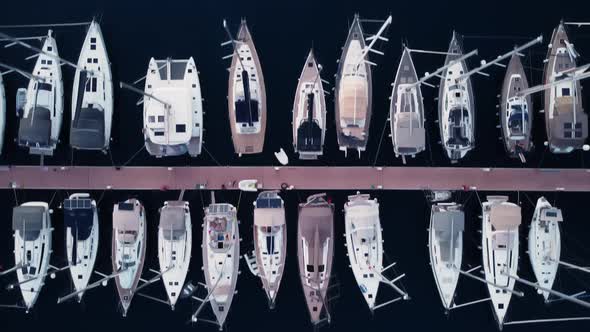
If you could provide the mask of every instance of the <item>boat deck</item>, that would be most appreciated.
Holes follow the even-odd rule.
[[[108,189],[119,190],[229,189],[238,191],[238,181],[246,179],[257,179],[260,189],[272,190],[287,187],[298,190],[420,190],[426,189],[439,190],[531,191],[590,191],[590,169],[540,169],[506,168],[422,167],[245,167],[127,167],[122,168],[83,166],[68,167],[52,166],[5,166],[0,169],[0,189],[73,189],[96,190]]]

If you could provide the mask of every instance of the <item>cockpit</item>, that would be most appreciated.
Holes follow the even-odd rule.
[[[218,218],[216,217],[209,221],[208,220],[209,238],[210,246],[214,249],[226,249],[229,245],[232,238],[231,232],[228,228],[228,223],[227,219],[223,218]]]
[[[507,110],[507,122],[510,135],[509,135],[511,139],[523,139],[528,129],[527,127],[529,119],[528,110],[527,104],[520,100],[516,99],[512,99],[508,101],[506,106]]]
[[[469,117],[469,113],[467,109],[462,107],[456,107],[450,110],[448,122],[449,130],[449,137],[446,143],[449,146],[453,146],[464,147],[469,145],[470,143],[468,136],[468,130],[470,118]]]
[[[119,230],[118,232],[120,240],[120,242],[124,245],[133,245],[135,242],[137,237],[137,233],[136,231],[128,230]]]

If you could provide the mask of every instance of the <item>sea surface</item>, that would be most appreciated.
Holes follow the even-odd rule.
[[[277,165],[273,153],[284,147],[294,165],[329,166],[361,165],[400,166],[402,161],[394,158],[388,125],[389,95],[403,44],[415,48],[446,51],[453,29],[464,36],[464,50],[479,49],[479,57],[468,62],[474,68],[481,59],[492,59],[542,34],[545,42],[524,52],[527,72],[533,84],[540,84],[547,42],[559,20],[587,21],[590,4],[586,1],[572,1],[549,7],[536,1],[503,2],[447,1],[61,1],[4,2],[0,14],[0,25],[47,23],[84,22],[99,19],[107,45],[115,81],[132,82],[145,75],[150,58],[194,58],[199,69],[205,112],[205,151],[197,159],[186,156],[161,159],[152,158],[143,150],[142,107],[137,105],[138,95],[116,88],[112,153],[73,152],[67,147],[73,69],[64,66],[65,107],[62,140],[53,158],[45,158],[46,165],[128,165],[132,166]],[[375,191],[370,194],[379,200],[387,263],[396,262],[397,273],[407,273],[402,283],[413,299],[391,305],[370,314],[356,284],[345,253],[343,205],[355,189],[327,193],[336,206],[334,276],[335,296],[330,303],[332,323],[321,330],[346,331],[418,330],[497,331],[489,302],[444,313],[428,261],[427,232],[430,210],[422,191]],[[355,12],[366,18],[385,19],[390,13],[394,20],[387,33],[390,42],[380,45],[385,56],[371,55],[371,60],[379,65],[373,70],[374,104],[368,149],[360,158],[353,154],[346,159],[336,144],[332,96],[328,96],[328,126],[325,154],[320,160],[301,162],[292,154],[291,113],[295,87],[307,54],[312,46],[319,62],[324,66],[323,78],[333,83],[342,46]],[[127,318],[122,318],[114,283],[87,292],[82,303],[55,304],[57,298],[72,289],[67,272],[53,280],[48,278],[33,312],[0,309],[0,319],[5,329],[80,331],[138,330],[213,331],[217,328],[206,323],[192,324],[188,320],[197,303],[179,303],[173,313],[166,305],[135,297]],[[261,61],[267,87],[268,121],[264,154],[239,158],[233,152],[227,112],[227,61],[220,59],[231,52],[219,44],[227,39],[221,23],[225,18],[235,34],[241,18],[247,19]],[[299,191],[282,193],[286,204],[289,239],[287,263],[275,310],[269,311],[261,284],[242,262],[238,288],[225,329],[229,331],[253,331],[264,330],[301,331],[312,330],[299,279],[296,255],[297,204],[315,192]],[[467,192],[456,195],[457,201],[466,204],[464,268],[481,265],[480,201],[488,194],[505,194],[522,206],[520,277],[534,279],[526,251],[526,237],[537,197],[544,196],[564,211],[562,258],[587,266],[590,262],[588,213],[585,205],[590,199],[590,193]],[[552,155],[543,145],[546,136],[540,96],[535,96],[534,135],[535,149],[525,165],[506,156],[500,137],[496,107],[505,69],[495,66],[486,71],[491,77],[475,76],[473,81],[476,98],[476,147],[458,167],[549,167],[578,168],[590,165],[590,153],[577,152],[567,155]],[[104,273],[111,272],[110,249],[112,204],[135,196],[145,204],[148,221],[148,251],[144,277],[152,277],[146,268],[158,268],[156,247],[159,210],[164,201],[178,198],[178,191],[92,191],[91,195],[99,202],[101,242],[96,269]],[[0,191],[0,266],[6,268],[14,265],[11,224],[12,206],[28,201],[51,201],[54,230],[52,265],[63,266],[65,261],[62,203],[72,191]],[[507,320],[590,315],[589,311],[573,304],[556,302],[546,305],[533,289],[518,285],[527,297],[512,299]],[[0,165],[39,164],[39,159],[16,147],[17,121],[14,112],[16,90],[28,82],[13,73],[4,77],[8,99],[7,128]],[[450,166],[439,143],[436,104],[437,90],[423,86],[428,130],[428,150],[408,162],[408,166]],[[253,194],[219,190],[216,199],[238,206],[242,253],[252,250]],[[188,280],[202,281],[200,240],[203,206],[209,204],[209,192],[188,191],[184,198],[190,202],[195,243]],[[61,56],[76,62],[85,33],[85,27],[56,27],[55,34]],[[568,294],[590,289],[590,277],[561,268],[555,288]],[[590,27],[570,27],[570,36],[581,55],[579,63],[590,63]],[[456,302],[462,303],[488,296],[486,286],[461,277]],[[31,70],[34,61],[24,59],[32,53],[21,47],[0,48],[0,61]],[[516,331],[589,330],[590,322],[504,327]],[[413,60],[420,75],[442,66],[443,56],[416,54]],[[0,304],[16,304],[21,295],[3,289],[12,279],[0,279]],[[46,29],[0,29],[15,36],[36,36],[46,34]],[[161,283],[154,283],[147,292],[150,296],[165,297]],[[397,295],[384,286],[379,297],[384,301]],[[368,33],[376,31],[380,24],[368,23],[364,26]],[[584,105],[588,105],[590,94],[584,93]]]

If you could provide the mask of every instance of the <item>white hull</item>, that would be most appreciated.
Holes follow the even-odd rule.
[[[528,250],[529,256],[534,273],[538,283],[545,288],[552,289],[558,270],[561,251],[561,243],[559,223],[561,220],[561,211],[557,209],[553,209],[550,203],[543,197],[538,199],[529,231],[528,246]],[[546,302],[549,297],[549,292],[539,290],[538,292],[544,297]],[[559,216],[559,220],[556,218],[546,218],[545,213],[555,213],[555,217]]]
[[[21,205],[21,207],[40,207],[45,210],[42,227],[36,239],[26,239],[19,231],[15,231],[14,238],[15,248],[14,252],[15,260],[15,266],[24,266],[17,270],[17,278],[25,306],[27,311],[31,310],[35,304],[42,288],[45,283],[45,279],[49,268],[49,262],[52,249],[52,230],[48,204],[44,202],[29,202]],[[25,275],[24,270],[28,271]]]
[[[160,226],[158,233],[158,255],[160,270],[170,305],[174,307],[182,291],[189,268],[191,256],[192,244],[192,226],[188,202],[183,202],[184,222],[184,232],[177,233],[173,230]],[[163,209],[169,208],[172,204],[166,201]]]
[[[382,238],[379,214],[379,205],[376,199],[371,200],[369,195],[350,196],[344,208],[345,214],[345,227],[346,245],[351,267],[357,283],[368,306],[371,310],[375,307],[375,303],[381,279],[381,272],[383,268],[383,253]]]
[[[66,227],[66,253],[70,267],[69,269],[75,291],[80,291],[86,288],[92,275],[98,251],[99,239],[99,224],[96,203],[93,199],[91,204],[93,212],[92,220],[92,229],[88,238],[83,240],[78,240],[69,227]],[[70,199],[81,198],[88,198],[88,194],[75,194],[70,196]],[[85,293],[82,292],[77,295],[79,302]],[[74,261],[74,245],[76,248],[76,261]]]
[[[487,281],[499,286],[505,287],[510,290],[514,290],[515,280],[505,274],[517,276],[518,269],[519,249],[519,234],[518,227],[514,228],[497,230],[492,226],[491,215],[491,209],[501,206],[515,207],[516,205],[507,201],[507,197],[488,197],[488,200],[482,204],[483,213],[482,220],[482,245],[483,265],[485,277]],[[494,314],[497,322],[500,328],[503,326],[512,295],[512,293],[489,284],[487,286],[490,296]]]
[[[79,108],[86,108],[92,105],[98,112],[102,112],[102,116],[104,121],[103,136],[103,143],[99,146],[94,145],[87,146],[81,142],[74,142],[70,136],[70,143],[74,148],[90,150],[104,150],[109,148],[111,133],[114,106],[113,87],[111,67],[103,35],[98,22],[93,21],[89,27],[80,54],[77,65],[79,67],[89,71],[83,73],[80,69],[76,69],[73,83],[71,109],[71,127],[75,127],[76,113]]]
[[[37,107],[43,107],[49,111],[50,129],[48,145],[38,145],[25,139],[20,139],[20,131],[19,134],[19,145],[29,147],[29,154],[52,155],[57,145],[62,124],[64,107],[64,103],[63,98],[64,94],[62,72],[60,62],[54,57],[59,56],[56,42],[52,35],[51,29],[46,37],[42,47],[43,51],[56,56],[52,57],[44,54],[39,54],[34,68],[32,74],[42,79],[43,81],[30,80],[28,85],[26,102],[23,117],[20,121],[32,121],[33,115],[33,110]],[[38,89],[38,86],[43,84],[51,91]]]
[[[462,263],[463,245],[463,229],[461,226],[454,230],[455,222],[454,217],[460,218],[461,214],[464,221],[464,214],[461,205],[453,203],[443,203],[432,206],[429,233],[429,251],[430,263],[436,284],[443,306],[446,310],[450,310],[454,305],[455,294],[458,283]],[[438,230],[435,221],[438,213],[441,216],[450,215],[451,229]]]

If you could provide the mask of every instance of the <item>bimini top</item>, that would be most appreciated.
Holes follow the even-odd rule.
[[[417,151],[425,146],[425,129],[421,125],[420,121],[421,121],[419,114],[412,112],[401,112],[398,116],[399,125],[395,129],[396,140],[401,153],[404,149],[413,149]],[[401,97],[402,101],[409,97],[405,95]],[[411,98],[414,98],[412,94]]]
[[[492,205],[490,209],[490,219],[491,223],[495,230],[509,230],[517,228],[521,223],[521,208],[517,205],[506,203],[501,203],[503,204]]]
[[[170,204],[162,208],[160,216],[160,221],[159,228],[163,231],[164,239],[171,241],[177,240],[186,233],[186,226],[185,217],[186,211],[184,207],[184,202],[179,202],[183,205]]]
[[[139,211],[136,211],[134,201],[130,202],[123,202],[116,204],[113,213],[113,228],[122,231],[139,231],[140,224],[138,220],[139,218]],[[139,209],[139,205],[137,208]]]
[[[464,211],[454,210],[456,211],[443,211],[445,212],[438,211],[433,214],[433,222],[432,226],[434,230],[443,234],[447,234],[450,236],[451,232],[455,233],[458,232],[462,232],[464,229]]]
[[[29,111],[29,117],[20,119],[18,135],[19,144],[33,146],[38,145],[43,147],[49,145],[50,143],[51,126],[50,113],[49,109],[41,106],[37,106]]]
[[[64,220],[65,226],[70,228],[71,236],[79,241],[88,239],[92,230],[94,219],[94,210],[91,204],[91,199],[68,199],[64,201]]]
[[[100,105],[92,105],[92,107],[81,108],[80,110],[76,112],[76,117],[73,122],[73,125],[71,129],[70,140],[72,146],[74,146],[85,149],[102,149],[105,145],[105,126],[104,111],[100,109]]]
[[[24,231],[24,237],[23,237],[25,241],[32,241],[36,240],[40,236],[40,232],[43,228],[43,221],[45,210],[43,207],[35,206],[19,206],[13,208],[13,231],[19,231],[22,235]]]

